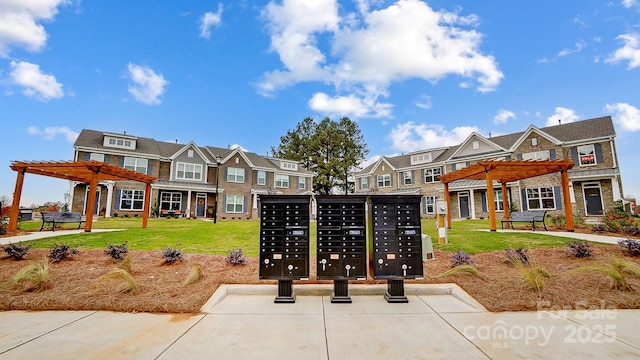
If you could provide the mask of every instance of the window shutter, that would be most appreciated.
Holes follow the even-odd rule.
[[[147,175],[152,175],[152,161],[148,160],[147,161]]]
[[[466,161],[465,164],[466,167],[469,167],[471,163],[470,161]]]
[[[422,183],[426,183],[426,169],[422,169],[421,173],[422,175]],[[426,212],[426,200],[425,202],[425,214]]]
[[[561,210],[564,208],[562,207],[563,203],[561,193],[561,187],[557,186],[554,188],[555,205],[557,210]]]
[[[227,200],[227,195],[223,195],[223,204],[222,209],[224,213],[228,212],[225,210],[227,210],[226,206]]]
[[[115,207],[114,205],[115,210],[120,210],[121,196],[121,190],[119,189],[117,190],[116,191],[116,198]]]
[[[265,186],[269,186],[270,182],[269,184],[269,173],[267,172],[265,172]]]
[[[516,156],[517,160],[522,160],[522,153],[518,153]]]
[[[481,194],[482,210],[483,212],[487,212],[488,210],[487,197],[487,193],[486,191],[482,191]]]
[[[521,189],[521,197],[522,209],[523,211],[527,211],[528,210],[528,206],[526,194],[526,189]]]
[[[246,181],[246,169],[242,169],[242,173],[243,183],[247,182]]]
[[[288,188],[292,188],[291,184],[292,186],[291,180],[291,176],[287,175],[288,183]]]
[[[224,169],[224,179],[222,180],[226,181],[227,179],[228,172],[228,168],[226,166]]]
[[[427,203],[426,196],[422,196],[422,201],[421,199],[422,205],[422,214],[426,214],[427,212]]]
[[[390,185],[393,186],[393,176],[391,176],[390,179]]]
[[[595,151],[596,161],[597,164],[601,164],[605,162],[604,161],[602,150],[602,147],[600,143],[595,143],[597,144],[594,144]]]
[[[122,156],[119,157],[118,166],[120,167],[124,167],[124,157]]]
[[[248,208],[248,198],[247,196],[243,196],[243,212],[245,213],[249,211]]]
[[[577,152],[577,147],[572,147],[571,150],[571,154],[573,162],[574,160],[575,165],[579,165],[578,153]]]
[[[253,182],[254,184],[258,184],[258,171],[256,170],[257,171],[253,171]]]
[[[505,160],[511,160],[511,155],[506,155],[505,158]]]
[[[555,149],[550,149],[549,152],[549,156],[550,160],[555,160],[556,158],[556,153]]]
[[[104,157],[104,161],[105,163],[109,163],[110,158],[109,155],[105,155]]]

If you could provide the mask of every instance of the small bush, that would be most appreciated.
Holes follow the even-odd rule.
[[[181,261],[183,258],[181,249],[169,247],[167,248],[166,248],[162,251],[162,255],[165,261],[165,263],[167,263],[171,264],[179,260]]]
[[[77,247],[72,249],[67,245],[63,243],[58,244],[54,243],[52,248],[50,249],[49,258],[52,262],[57,263],[61,261],[66,259],[70,259],[72,255],[77,255],[79,252]]]
[[[640,234],[640,228],[634,225],[630,225],[630,226],[625,227],[622,229],[622,233],[629,236],[639,236]]]
[[[467,273],[472,276],[476,277],[480,277],[480,273],[477,268],[476,265],[463,264],[452,268],[445,272],[436,276],[437,277],[443,277],[456,274],[459,273]]]
[[[589,243],[585,241],[581,240],[576,240],[574,241],[564,241],[571,250],[566,253],[572,255],[577,258],[591,258],[591,248]]]
[[[607,227],[603,224],[597,224],[599,225],[594,225],[591,229],[592,232],[595,233],[603,233],[607,231]]]
[[[130,214],[126,213],[122,216],[125,218],[129,218],[129,215]]]
[[[119,215],[119,214],[114,212],[113,215],[113,217],[117,218]]]
[[[237,249],[239,250],[230,250],[229,252],[229,256],[226,257],[226,262],[232,265],[240,265],[244,264],[246,260],[243,253],[241,248]]]
[[[95,284],[100,284],[107,280],[111,279],[116,280],[122,280],[124,281],[118,289],[120,292],[125,293],[137,290],[138,286],[135,280],[130,273],[125,270],[120,268],[116,268],[105,274],[96,280]]]
[[[116,267],[124,270],[128,272],[128,273],[132,273],[132,266],[133,258],[131,254],[129,253],[120,261],[116,262]]]
[[[3,222],[0,222],[0,235],[6,235],[6,234],[8,230],[8,225]]]
[[[460,265],[475,265],[475,263],[472,258],[471,255],[464,253],[463,249],[461,249],[457,252],[452,254],[451,257],[451,267],[456,267]]]
[[[118,261],[122,260],[127,253],[128,253],[127,242],[125,242],[119,245],[108,244],[107,246],[107,250],[105,250],[105,254],[108,255],[116,261]]]
[[[553,276],[542,265],[535,261],[527,258],[528,263],[524,263],[522,258],[518,257],[512,257],[512,263],[520,271],[523,278],[531,287],[533,289],[539,292],[543,292],[545,287],[545,278],[550,278]]]
[[[49,270],[49,264],[48,260],[45,256],[42,261],[28,265],[23,268],[10,280],[2,286],[27,282],[30,286],[25,290],[32,291],[41,290],[47,288],[48,284]]]
[[[640,276],[640,266],[634,262],[627,260],[614,257],[609,265],[605,263],[601,265],[579,267],[570,271],[569,274],[584,271],[589,271],[598,272],[612,279],[614,288],[621,291],[632,291],[633,289],[626,279],[626,274],[630,274]]]
[[[510,264],[514,264],[517,262],[524,264],[525,266],[529,264],[529,260],[527,254],[527,250],[526,250],[522,247],[515,249],[506,249],[505,252],[505,261]]]
[[[622,240],[618,241],[618,245],[621,251],[625,254],[631,256],[640,256],[640,240],[630,239],[624,239],[626,240]]]
[[[184,282],[184,286],[187,286],[194,283],[198,281],[202,278],[202,267],[199,263],[196,263],[192,264],[190,272],[186,278]]]
[[[23,245],[22,242],[18,243],[19,244],[10,243],[6,246],[3,247],[3,248],[9,257],[13,258],[15,260],[23,260],[26,255],[31,248],[33,246],[29,245]]]

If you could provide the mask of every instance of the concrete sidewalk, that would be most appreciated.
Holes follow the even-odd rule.
[[[58,236],[68,235],[79,234],[85,233],[84,229],[78,229],[76,230],[61,230],[53,231],[31,232],[27,234],[23,235],[4,237],[0,238],[0,245],[5,245],[11,243],[15,243],[24,242],[46,238]],[[123,229],[92,229],[92,233],[105,232],[119,231],[123,231]]]
[[[334,304],[330,303],[331,285],[298,285],[293,287],[298,300],[293,304],[274,304],[277,285],[223,285],[198,314],[179,315],[175,314],[123,313],[84,311],[0,312],[0,359],[26,359],[30,358],[65,359],[312,359],[511,359],[515,358],[612,359],[640,358],[640,334],[637,330],[640,314],[638,310],[579,310],[550,312],[543,305],[541,311],[493,313],[487,311],[454,284],[427,285],[406,284],[405,291],[410,303],[387,303],[382,297],[387,285],[350,285],[351,304]]]

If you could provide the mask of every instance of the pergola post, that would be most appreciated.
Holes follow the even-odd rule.
[[[502,190],[503,201],[504,217],[505,221],[510,219],[510,212],[508,195],[507,190],[506,182],[502,181],[504,182],[501,182]],[[506,223],[509,225],[510,227],[510,223]]]
[[[151,190],[151,185],[150,183],[146,183],[146,187],[144,201],[144,207],[142,223],[142,228],[147,228],[149,213],[150,208]]]
[[[486,175],[487,189],[487,198],[488,202],[490,227],[490,231],[496,231],[496,224],[495,201],[492,175],[490,170],[485,170]]]
[[[23,169],[16,172],[18,173],[17,177],[10,214],[8,229],[10,231],[15,231],[17,227],[17,222],[19,215],[19,206],[21,198],[21,194],[23,186],[25,170]]]
[[[565,211],[566,230],[570,232],[574,232],[574,222],[570,197],[569,190],[569,185],[568,172],[566,168],[561,168],[560,173],[561,171],[562,192]]]
[[[96,196],[98,181],[98,171],[94,171],[90,184],[89,194],[86,206],[87,211],[86,216],[85,228],[85,232],[91,232],[92,226],[93,217],[95,210],[95,204]]]
[[[446,217],[447,219],[447,225],[446,225],[448,229],[451,229],[451,209],[450,202],[449,185],[448,183],[444,183],[444,193],[447,209]]]

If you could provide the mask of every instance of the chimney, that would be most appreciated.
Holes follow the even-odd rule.
[[[558,119],[558,124],[561,125],[561,123],[562,119]]]
[[[126,135],[126,131],[124,131],[123,134]]]
[[[177,140],[176,138],[175,143],[178,144],[178,139]]]
[[[492,136],[491,132],[489,132],[489,138],[493,137]]]

